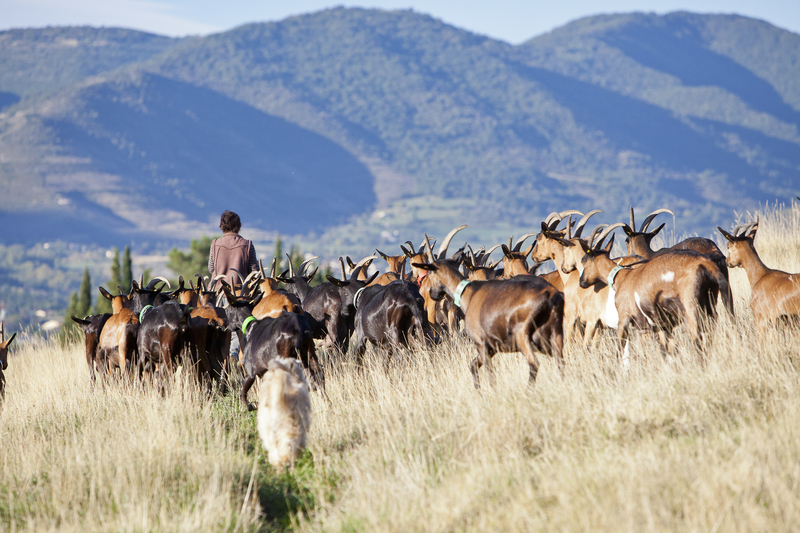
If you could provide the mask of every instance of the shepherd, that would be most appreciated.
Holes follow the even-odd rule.
[[[223,236],[213,240],[210,249],[208,264],[209,273],[213,281],[217,275],[223,275],[231,287],[237,290],[241,288],[241,279],[258,269],[258,262],[256,252],[252,241],[242,238],[239,234],[241,227],[241,220],[237,213],[227,210],[222,213],[219,227],[223,232]],[[238,355],[239,349],[238,337],[234,334],[231,339],[230,354],[235,360]],[[228,301],[221,302],[224,306]]]

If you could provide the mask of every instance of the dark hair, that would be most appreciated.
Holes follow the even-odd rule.
[[[241,228],[241,221],[239,215],[231,211],[227,210],[221,215],[220,224],[220,229],[225,233],[233,232],[238,233]]]

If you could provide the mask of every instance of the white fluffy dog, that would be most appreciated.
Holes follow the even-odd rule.
[[[297,359],[277,357],[268,362],[268,370],[260,383],[258,397],[257,428],[264,447],[268,452],[270,464],[277,468],[293,464],[306,445],[306,436],[311,423],[311,407],[309,397],[309,387],[303,372],[302,366]]]

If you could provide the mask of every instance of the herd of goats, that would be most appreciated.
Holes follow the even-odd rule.
[[[758,222],[739,226],[731,233],[719,229],[727,241],[727,258],[709,238],[689,238],[669,248],[653,250],[650,243],[665,225],[649,230],[652,221],[667,208],[651,212],[637,229],[632,208],[629,223],[602,224],[583,237],[588,219],[601,211],[552,213],[542,224],[540,231],[492,248],[475,250],[467,244],[448,257],[448,249],[455,234],[467,226],[456,227],[442,240],[435,255],[428,235],[418,248],[407,240],[396,257],[377,252],[388,264],[388,271],[368,275],[369,265],[379,256],[370,256],[356,263],[342,261],[342,279],[328,275],[328,281],[311,287],[310,261],[277,275],[275,258],[269,271],[262,266],[247,276],[204,278],[171,289],[165,278],[155,278],[147,284],[134,281],[130,292],[113,295],[100,286],[100,293],[112,303],[113,313],[72,319],[83,328],[89,375],[142,377],[149,374],[164,378],[181,366],[205,386],[228,387],[226,375],[238,366],[244,377],[240,397],[250,411],[256,408],[246,397],[255,380],[267,373],[269,362],[279,356],[300,361],[310,377],[312,387],[324,388],[324,373],[316,355],[315,339],[335,353],[346,353],[353,333],[359,360],[368,342],[388,349],[386,362],[395,348],[438,341],[445,331],[464,331],[478,349],[470,365],[475,387],[479,388],[479,369],[485,364],[488,376],[493,382],[492,357],[497,352],[522,352],[529,363],[529,383],[535,382],[539,365],[537,352],[553,356],[564,373],[564,351],[573,336],[588,349],[594,349],[601,329],[615,329],[623,364],[628,366],[628,337],[635,329],[655,333],[665,353],[674,350],[673,330],[682,322],[701,351],[707,332],[716,317],[717,299],[732,316],[733,303],[727,267],[744,267],[752,288],[751,304],[757,328],[800,315],[800,291],[789,274],[765,267],[753,246]],[[623,228],[628,255],[612,259],[613,231]],[[0,336],[0,368],[6,369],[9,341]],[[557,270],[541,276],[535,273],[538,266],[551,259]],[[232,335],[237,335],[241,349],[237,360],[229,356]],[[488,258],[499,247],[503,258],[493,262]],[[523,243],[533,236],[535,240],[523,250]]]

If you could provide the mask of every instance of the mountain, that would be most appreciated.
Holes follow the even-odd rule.
[[[533,229],[551,210],[604,208],[610,221],[622,218],[630,204],[645,210],[666,205],[678,211],[679,232],[709,233],[717,225],[729,225],[733,210],[743,211],[763,202],[793,197],[800,182],[800,36],[746,17],[687,13],[606,15],[581,19],[516,47],[477,35],[414,12],[337,8],[270,23],[250,24],[208,37],[179,40],[89,28],[26,30],[22,56],[16,56],[8,32],[0,33],[0,102],[0,148],[0,221],[3,241],[67,239],[94,242],[161,236],[182,239],[213,231],[221,209],[237,209],[253,236],[267,240],[276,232],[304,236],[318,254],[354,253],[428,232],[440,233],[462,222],[471,224],[469,237],[490,240]],[[41,68],[21,57],[41,58]],[[114,42],[97,48],[83,43]],[[63,41],[81,44],[64,50]]]

